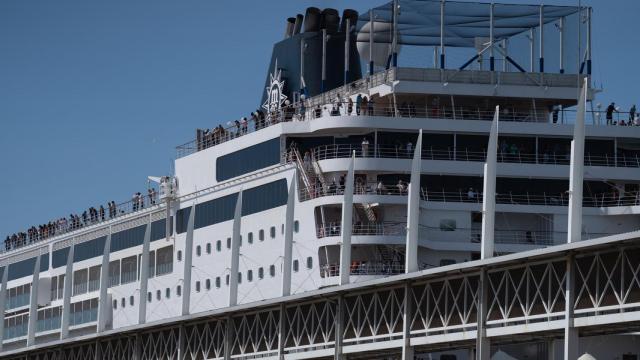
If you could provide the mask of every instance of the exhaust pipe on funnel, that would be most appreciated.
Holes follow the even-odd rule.
[[[353,27],[356,25],[358,18],[358,13],[356,10],[350,9],[345,9],[343,13],[342,20],[340,26],[339,32],[343,33],[345,32],[346,24],[346,20],[349,19],[350,26]]]
[[[304,18],[304,33],[311,32],[318,32],[320,29],[320,9],[313,7],[309,7],[306,11]]]
[[[291,18],[288,18],[286,23],[285,34],[284,38],[286,39],[291,37],[294,33],[294,30],[296,18],[289,17]]]
[[[322,11],[321,18],[321,28],[326,29],[328,33],[336,33],[338,30],[340,21],[340,17],[338,11],[332,8],[327,8]]]
[[[297,14],[295,20],[294,26],[293,35],[296,35],[300,33],[302,26],[304,18],[302,14]]]

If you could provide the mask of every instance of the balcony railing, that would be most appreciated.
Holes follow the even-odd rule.
[[[350,266],[350,275],[395,275],[404,273],[404,265],[402,264],[374,261],[354,261]],[[320,267],[321,277],[330,277],[339,276],[340,264],[325,264]]]
[[[352,229],[352,235],[357,236],[377,235],[382,236],[402,236],[406,234],[406,223],[390,222],[381,222],[383,223],[353,224]],[[320,238],[336,236],[341,236],[341,223],[329,223],[324,226],[317,227],[317,237]]]
[[[386,145],[366,145],[334,144],[316,147],[312,151],[315,160],[320,160],[344,158],[350,158],[354,152],[357,158],[402,159],[413,159],[414,147]],[[569,165],[570,161],[570,153],[547,152],[536,154],[519,152],[499,151],[497,155],[498,162],[509,163],[536,164]],[[428,149],[422,149],[421,156],[422,160],[438,160],[482,162],[486,161],[486,151],[475,151],[464,148],[458,149]],[[623,154],[616,156],[612,154],[594,155],[586,153],[584,157],[584,165],[589,166],[630,167],[640,167],[640,155],[635,154],[630,156]]]
[[[531,194],[497,193],[496,198],[496,204],[527,205],[568,206],[569,200],[567,193],[549,194],[545,193],[539,194]],[[630,192],[621,196],[615,193],[586,194],[583,198],[583,207],[605,207],[628,206],[640,206],[640,192]],[[430,202],[474,203],[481,204],[483,200],[483,194],[475,191],[450,191],[442,190],[438,191],[421,188],[421,199]],[[357,183],[354,187],[354,195],[374,195],[397,196],[407,196],[408,183]],[[344,185],[332,183],[324,187],[318,184],[311,189],[299,187],[299,195],[300,201],[306,201],[315,198],[327,196],[344,195]]]

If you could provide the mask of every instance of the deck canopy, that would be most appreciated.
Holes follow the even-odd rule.
[[[490,35],[491,3],[446,1],[444,5],[444,28],[443,45],[449,47],[478,47],[477,39],[488,39]],[[398,45],[429,46],[441,46],[441,18],[442,2],[438,0],[398,0],[400,8],[397,21],[398,27]],[[494,41],[499,41],[520,34],[533,28],[539,27],[541,11],[544,25],[579,12],[580,8],[576,6],[505,4],[495,3],[493,7],[494,31]],[[369,42],[371,12],[374,18],[374,42],[379,43],[391,42],[393,30],[393,1],[369,11],[361,13],[358,20],[357,28],[359,42]],[[389,24],[389,26],[379,26],[383,24]]]

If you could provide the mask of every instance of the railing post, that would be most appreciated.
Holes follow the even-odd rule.
[[[412,302],[410,301],[411,297],[411,288],[410,283],[406,282],[404,288],[404,299],[403,326],[403,339],[402,356],[402,360],[414,360],[414,349],[411,345],[411,336],[410,336],[412,317]]]
[[[339,295],[336,306],[335,326],[334,355],[334,360],[343,360],[342,348],[343,340],[343,335],[344,331],[343,327],[344,321],[344,300],[343,295]]]
[[[574,326],[574,314],[575,292],[575,261],[573,255],[571,254],[566,257],[566,269],[565,292],[565,314],[564,349],[564,359],[577,359],[578,353],[579,336],[578,331]]]
[[[480,293],[478,297],[477,325],[476,348],[476,360],[490,360],[490,340],[486,334],[486,323],[488,307],[488,295],[487,276],[486,269],[482,269],[479,278],[479,289]]]

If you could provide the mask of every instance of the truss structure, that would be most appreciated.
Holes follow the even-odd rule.
[[[571,325],[582,335],[594,333],[613,333],[640,328],[640,237],[613,243],[602,243],[598,246],[584,246],[577,244],[548,249],[540,256],[521,258],[519,254],[501,257],[460,266],[454,265],[416,273],[392,277],[376,282],[341,287],[264,302],[253,307],[243,306],[157,325],[151,324],[124,332],[113,331],[53,345],[45,343],[26,350],[5,351],[4,358],[32,360],[159,359],[252,359],[261,358],[284,359],[341,358],[348,353],[371,358],[381,355],[399,357],[405,347],[427,351],[459,344],[459,348],[472,348],[482,327],[490,341],[512,341],[515,335],[526,335],[530,338],[563,337],[562,329]],[[575,268],[573,275],[566,271],[569,265]],[[486,306],[481,306],[483,294],[486,294]]]

